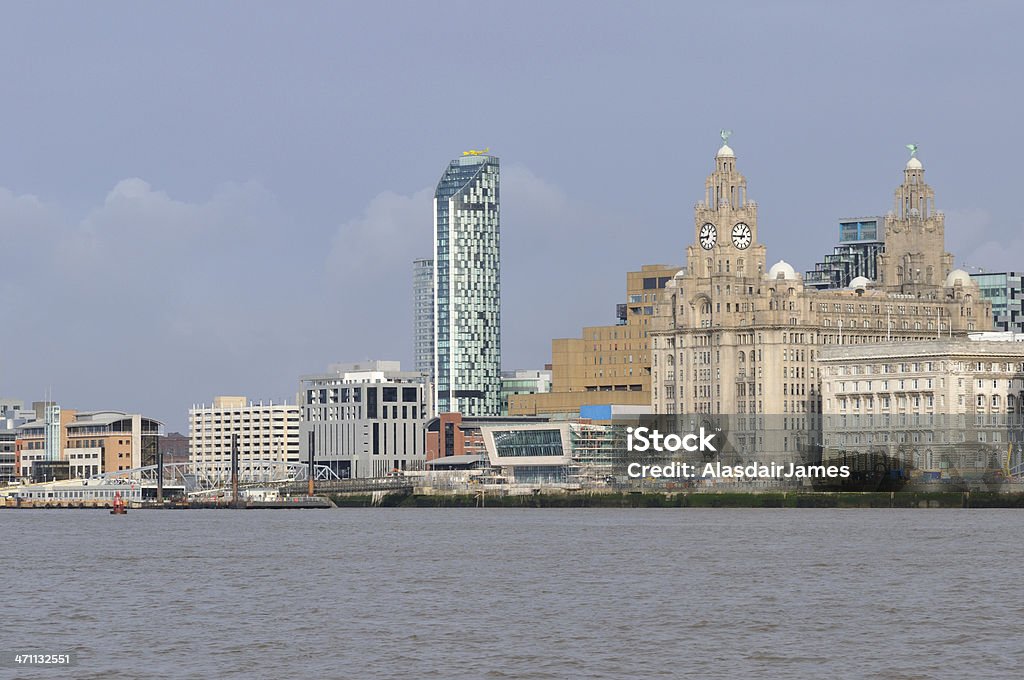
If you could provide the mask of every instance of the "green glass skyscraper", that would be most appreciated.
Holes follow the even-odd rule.
[[[484,152],[473,151],[451,161],[437,186],[434,203],[434,348],[435,404],[438,413],[457,412],[470,416],[498,416],[501,409],[499,172],[499,159]]]

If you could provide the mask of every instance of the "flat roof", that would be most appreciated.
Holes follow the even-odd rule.
[[[448,456],[427,461],[426,464],[431,466],[440,465],[467,465],[486,461],[487,457],[482,455],[466,454],[454,456]]]

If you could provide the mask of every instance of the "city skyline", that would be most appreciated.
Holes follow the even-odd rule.
[[[303,20],[271,7],[226,5],[173,12],[155,6],[67,8],[57,17],[30,7],[13,7],[3,48],[9,109],[0,174],[0,235],[7,258],[0,283],[9,323],[0,358],[0,394],[35,402],[48,392],[67,408],[110,408],[147,413],[182,431],[189,405],[211,394],[249,394],[258,399],[293,399],[299,377],[331,361],[393,357],[412,367],[408,263],[429,253],[430,202],[438,165],[465,149],[489,146],[503,159],[503,368],[540,368],[549,358],[551,338],[572,337],[585,326],[612,322],[623,274],[651,261],[682,261],[692,203],[720,128],[730,126],[747,175],[756,180],[762,233],[770,262],[783,256],[804,272],[835,245],[835,223],[842,216],[885,214],[893,169],[905,160],[904,143],[918,143],[947,217],[947,246],[961,265],[1017,272],[1024,244],[1013,196],[1017,178],[1005,168],[1024,148],[1012,131],[1019,97],[1009,83],[1012,33],[1022,10],[1006,3],[983,14],[950,3],[940,11],[878,3],[838,10],[795,4],[696,9],[652,4],[639,9],[564,4],[546,9],[551,19],[538,26],[531,11],[484,7],[440,24],[426,8],[343,10],[319,4]],[[488,91],[483,115],[451,116],[437,85],[449,58],[438,44],[478,41],[489,45],[464,76]],[[670,253],[620,249],[624,230],[672,248]],[[566,51],[561,26],[576,25],[574,50]]]

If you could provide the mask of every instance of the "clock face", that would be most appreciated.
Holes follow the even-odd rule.
[[[699,234],[699,240],[701,247],[707,250],[711,250],[715,245],[717,241],[717,230],[714,224],[706,223],[702,225]]]
[[[732,241],[736,248],[743,250],[750,246],[752,241],[752,233],[750,227],[745,223],[742,222],[735,224],[732,230]]]

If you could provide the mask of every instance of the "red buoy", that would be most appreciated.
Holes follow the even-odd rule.
[[[118,515],[127,513],[127,509],[126,505],[123,500],[119,491],[115,492],[115,496],[113,502],[113,506],[111,510],[110,509],[110,514]]]

